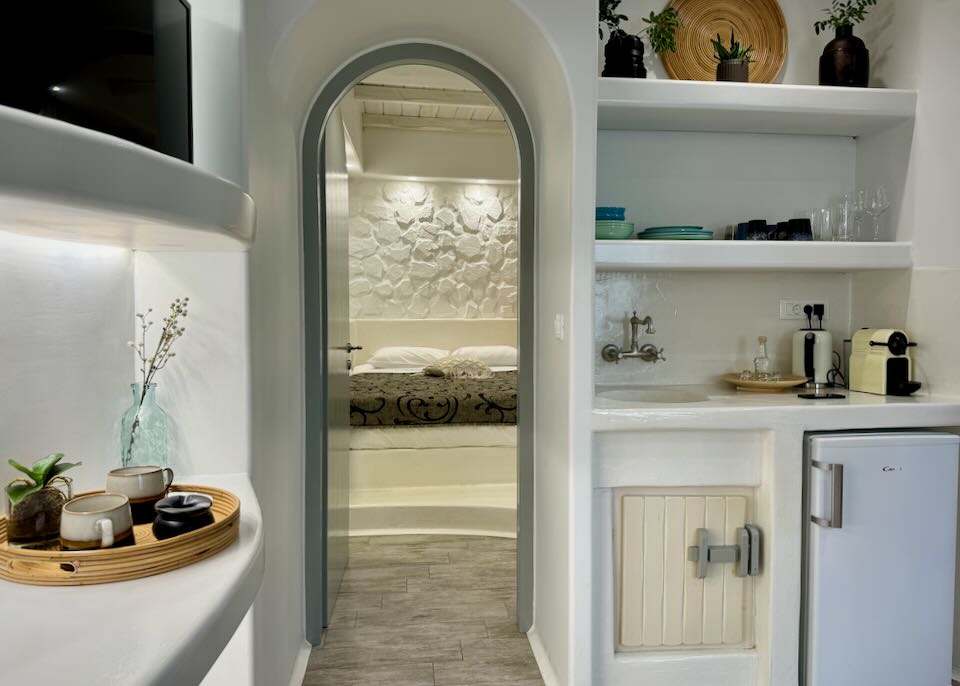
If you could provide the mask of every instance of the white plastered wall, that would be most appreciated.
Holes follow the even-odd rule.
[[[589,548],[589,416],[591,385],[589,365],[592,264],[590,232],[574,232],[571,227],[589,225],[593,198],[596,82],[593,58],[595,47],[592,6],[572,1],[448,2],[441,8],[425,0],[397,5],[370,0],[324,6],[291,0],[275,1],[247,0],[249,35],[250,178],[260,217],[258,241],[251,255],[254,405],[254,479],[262,498],[270,550],[264,587],[257,604],[257,683],[282,683],[289,673],[303,638],[303,597],[290,589],[302,588],[302,369],[299,337],[290,333],[300,331],[298,165],[299,135],[313,96],[336,69],[360,51],[391,42],[415,40],[433,41],[459,48],[491,67],[514,89],[531,122],[538,154],[541,240],[538,248],[537,377],[538,384],[535,625],[539,643],[558,684],[589,684],[590,580]],[[555,316],[562,316],[566,328],[561,341],[552,337]]]

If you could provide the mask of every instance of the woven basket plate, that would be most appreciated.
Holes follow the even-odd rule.
[[[680,15],[684,26],[677,31],[677,53],[666,52],[662,57],[665,69],[672,79],[711,81],[716,80],[716,66],[711,39],[719,33],[725,44],[729,41],[731,29],[735,32],[738,41],[743,45],[754,47],[749,71],[750,83],[772,83],[781,71],[786,58],[788,39],[786,21],[777,0],[672,0],[672,5]]]
[[[0,579],[33,585],[60,586],[99,584],[134,579],[174,570],[210,557],[233,543],[239,536],[240,501],[235,495],[227,491],[211,487],[188,485],[174,485],[170,491],[187,491],[205,494],[213,498],[214,523],[198,530],[158,542],[153,535],[150,524],[134,526],[135,545],[108,549],[84,551],[37,550],[9,547],[6,543],[6,517],[0,517]]]

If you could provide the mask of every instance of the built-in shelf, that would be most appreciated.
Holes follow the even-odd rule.
[[[254,204],[252,198],[236,185],[188,163],[112,136],[0,105],[0,229],[50,238],[73,240],[148,250],[240,250],[248,248],[254,237]]]
[[[690,131],[825,135],[856,137],[875,133],[915,118],[917,91],[872,88],[868,89],[770,84],[750,84],[639,79],[602,78],[599,84],[598,129],[605,130]]]
[[[667,241],[625,240],[621,241],[597,241],[595,245],[595,266],[598,271],[675,271],[682,270],[805,271],[856,271],[906,269],[912,267],[912,244],[908,242],[841,243],[835,242],[725,241]]]

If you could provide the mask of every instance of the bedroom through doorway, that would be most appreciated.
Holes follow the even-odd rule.
[[[380,665],[409,663],[411,654],[454,682],[482,664],[510,681],[535,683],[540,677],[526,638],[532,592],[532,531],[524,525],[523,506],[532,507],[532,483],[524,500],[523,474],[532,472],[532,368],[524,366],[523,350],[532,344],[532,292],[524,290],[532,264],[532,205],[521,211],[522,179],[533,178],[532,146],[527,145],[529,169],[522,170],[524,146],[500,100],[464,74],[432,63],[397,63],[367,72],[346,89],[327,119],[322,142],[319,193],[324,222],[320,234],[323,386],[324,534],[322,633],[317,635],[316,603],[308,604],[308,636],[317,645],[308,668],[321,683],[368,677],[362,665],[343,665],[343,655],[355,648]],[[310,578],[310,494],[308,490],[308,601]],[[308,389],[308,473],[311,459],[311,414]]]

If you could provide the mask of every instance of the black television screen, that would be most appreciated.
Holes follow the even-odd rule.
[[[190,7],[184,0],[28,0],[6,10],[0,26],[0,54],[4,67],[0,73],[0,104],[13,107],[111,134],[187,161],[192,161],[191,65],[190,54]]]

